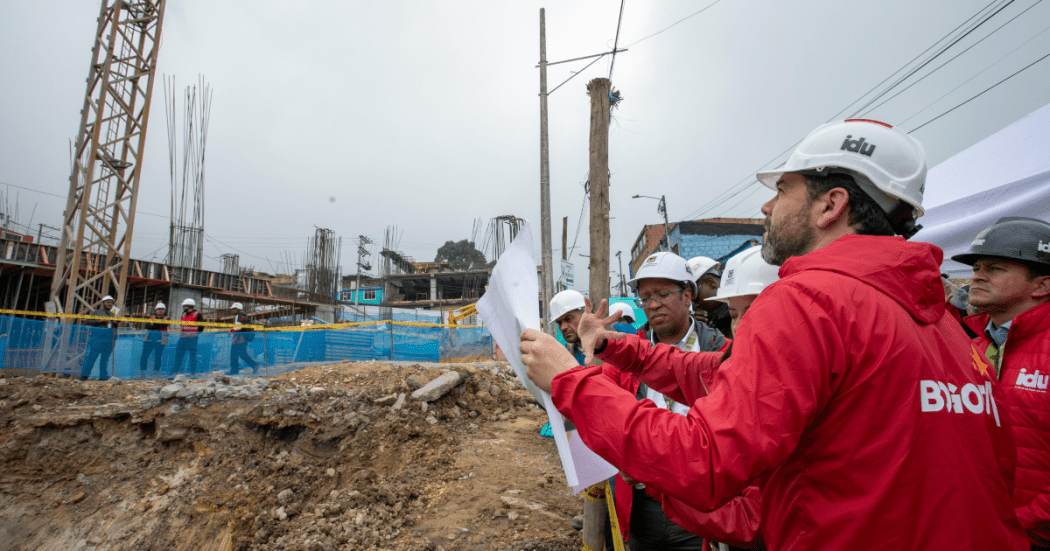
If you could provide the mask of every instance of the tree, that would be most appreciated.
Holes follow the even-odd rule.
[[[481,251],[477,250],[473,242],[464,239],[458,242],[448,241],[438,249],[434,262],[448,262],[454,271],[462,271],[474,269],[484,269],[486,266],[486,260],[485,256]]]

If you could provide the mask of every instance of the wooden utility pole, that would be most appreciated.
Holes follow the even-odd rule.
[[[589,232],[590,240],[589,295],[593,305],[609,297],[609,286],[610,240],[609,217],[610,208],[609,194],[608,133],[610,118],[610,102],[611,80],[604,78],[596,78],[589,82],[587,87],[591,102],[589,164],[590,214]]]
[[[568,216],[563,217],[562,245],[562,260],[567,260],[567,224]]]
[[[596,306],[601,300],[609,298],[610,291],[609,268],[610,257],[608,138],[608,131],[610,119],[610,102],[611,80],[604,78],[597,78],[588,83],[587,88],[591,101],[589,153],[589,187],[590,213],[589,228],[590,248],[589,271],[589,298]],[[596,549],[604,549],[604,524],[608,514],[604,494],[604,485],[597,485],[588,489],[588,499],[584,501],[583,529],[581,534],[584,544]]]
[[[551,232],[549,165],[548,122],[547,62],[546,57],[545,26],[545,10],[541,7],[540,12],[540,140],[541,165],[540,169],[541,199],[541,246],[542,254],[541,277],[541,326],[548,331],[553,331],[549,323],[549,303],[553,295],[552,239]]]

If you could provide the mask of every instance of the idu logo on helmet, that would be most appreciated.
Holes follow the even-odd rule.
[[[858,140],[852,140],[852,135],[847,135],[840,149],[852,152],[856,152],[871,157],[876,147],[873,143],[865,143],[866,138],[862,137]]]
[[[1038,244],[1038,250],[1039,252],[1043,252],[1050,253],[1050,243],[1045,244],[1040,240]]]

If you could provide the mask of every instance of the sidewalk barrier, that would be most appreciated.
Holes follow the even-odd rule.
[[[0,369],[103,378],[137,379],[171,378],[180,373],[193,377],[220,371],[237,374],[271,375],[322,363],[377,360],[434,362],[468,356],[491,356],[492,350],[491,336],[486,328],[473,326],[451,327],[429,323],[381,320],[300,327],[267,328],[252,325],[255,331],[232,333],[233,324],[171,321],[167,331],[139,329],[146,320],[139,318],[101,318],[0,310]],[[59,323],[60,318],[115,320],[123,325],[113,329]],[[246,356],[256,363],[257,371],[240,359],[236,370],[230,361],[234,352],[241,358]],[[182,331],[187,326],[205,326],[205,332]],[[42,316],[43,320],[19,317],[15,315]]]

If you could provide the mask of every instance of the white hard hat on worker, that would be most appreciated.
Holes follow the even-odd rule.
[[[821,175],[843,172],[853,177],[859,187],[888,214],[894,213],[902,200],[910,208],[906,220],[896,223],[894,230],[908,238],[917,230],[913,220],[925,214],[922,205],[927,170],[924,149],[918,140],[887,124],[865,119],[851,119],[822,125],[810,133],[799,145],[784,165],[774,170],[759,172],[755,177],[762,183],[775,191],[777,181],[786,173]]]
[[[779,268],[766,262],[762,257],[761,247],[753,247],[735,255],[727,261],[723,275],[722,283],[714,300],[727,303],[732,321],[732,329],[734,336],[739,326],[740,320],[763,289],[779,280]]]
[[[550,324],[558,327],[566,341],[573,344],[578,343],[577,326],[581,315],[586,307],[584,296],[575,290],[563,290],[555,295],[550,302]]]
[[[628,284],[637,289],[639,282],[646,279],[666,279],[686,285],[695,297],[697,289],[693,272],[685,259],[676,254],[669,252],[656,252],[645,259],[639,268],[634,278],[629,280]]]

